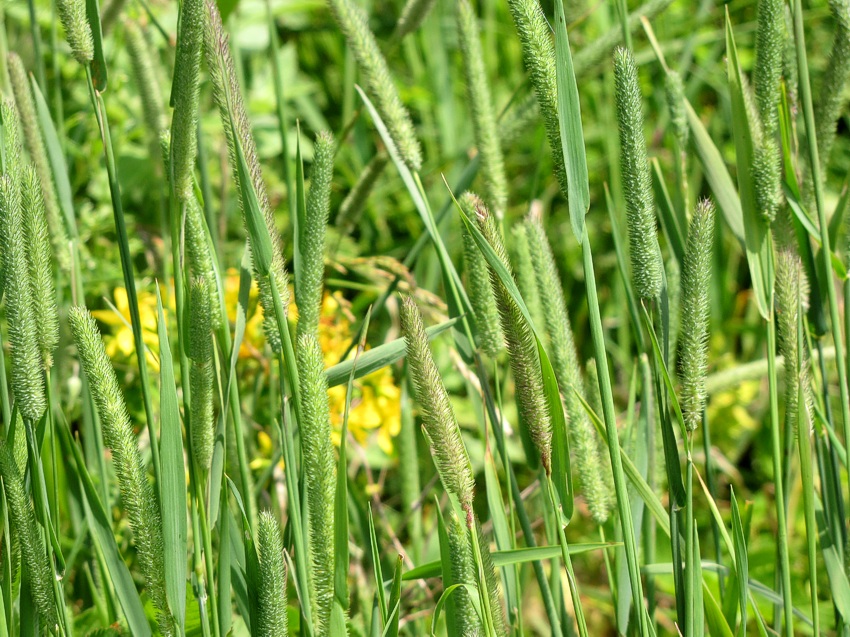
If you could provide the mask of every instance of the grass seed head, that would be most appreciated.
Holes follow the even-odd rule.
[[[362,73],[368,94],[389,131],[390,136],[406,165],[413,171],[420,171],[422,164],[422,153],[415,129],[409,115],[400,98],[387,64],[375,37],[368,24],[368,15],[352,0],[329,0],[329,7],[340,29],[343,33]]]
[[[311,591],[312,608],[315,609],[314,628],[317,634],[327,634],[334,591],[334,514],[336,465],[331,435],[328,390],[321,347],[315,334],[303,334],[298,338],[296,352],[302,404],[302,421],[299,425],[301,433],[304,478],[308,494],[310,547],[312,568]]]
[[[73,306],[69,312],[69,321],[81,364],[91,388],[91,394],[97,407],[105,443],[112,451],[115,470],[124,507],[127,511],[138,554],[139,563],[146,582],[148,594],[156,608],[159,627],[163,635],[170,636],[176,634],[166,598],[162,518],[156,496],[148,479],[140,449],[130,419],[124,398],[94,319],[85,307]]]
[[[425,432],[444,488],[456,497],[465,511],[471,511],[474,488],[474,480],[471,463],[453,410],[439,371],[434,361],[420,313],[412,297],[404,297],[401,310],[401,326],[406,342],[408,368],[413,384],[416,399],[420,407]]]
[[[780,0],[758,0],[755,60],[753,71],[755,98],[765,136],[772,137],[778,129],[779,115],[780,85],[782,73],[785,32],[784,1]]]
[[[205,472],[209,470],[214,446],[215,410],[214,371],[212,317],[216,309],[213,301],[214,287],[208,279],[197,278],[192,281],[190,293],[188,354],[192,361],[190,372],[191,403],[190,420],[192,450],[197,466]]]
[[[507,205],[507,183],[503,156],[493,111],[493,104],[485,66],[479,31],[477,22],[478,18],[469,0],[458,0],[456,7],[457,25],[466,83],[466,94],[470,110],[475,143],[480,156],[485,198],[491,209],[498,218],[502,219]]]
[[[325,240],[330,210],[330,198],[333,173],[333,164],[336,147],[331,132],[323,131],[317,137],[314,147],[314,155],[310,187],[306,202],[306,216],[304,226],[301,230],[300,263],[301,278],[296,290],[298,312],[297,334],[317,334],[318,330],[324,275]]]
[[[631,51],[619,47],[614,53],[614,67],[616,87],[616,101],[620,143],[620,159],[624,193],[626,202],[633,284],[638,297],[645,299],[656,299],[660,293],[662,281],[662,262],[658,243],[654,201],[643,128],[642,98],[639,86],[637,69]]]
[[[257,634],[272,637],[288,637],[287,587],[287,569],[283,553],[283,543],[279,524],[272,512],[262,511],[259,517],[257,547],[259,566],[259,580],[257,604]]]
[[[14,535],[18,538],[22,557],[26,564],[32,600],[41,619],[51,632],[56,632],[58,621],[52,583],[53,573],[43,539],[42,530],[36,519],[33,506],[27,493],[23,477],[19,470],[12,452],[4,440],[0,445],[0,475],[3,479],[8,513]],[[24,431],[18,431],[19,435],[23,436]]]
[[[714,205],[708,200],[702,200],[697,204],[689,229],[687,247],[682,269],[682,278],[680,355],[681,405],[686,426],[691,431],[695,430],[701,421],[706,399],[705,381],[707,372],[709,289],[711,277],[711,258],[714,228]]]
[[[81,65],[86,66],[94,59],[94,46],[91,28],[88,21],[86,4],[85,0],[57,0],[56,5],[60,20],[65,31],[65,36],[74,57]]]
[[[464,255],[464,262],[466,269],[466,285],[472,306],[479,347],[489,356],[495,358],[504,346],[495,299],[489,277],[489,266],[465,224],[463,231]],[[466,193],[458,200],[465,213],[472,219],[475,215],[475,208],[481,204],[480,199],[472,193]]]

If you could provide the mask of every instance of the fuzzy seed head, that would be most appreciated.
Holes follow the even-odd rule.
[[[499,141],[489,85],[487,77],[476,14],[469,0],[457,0],[457,24],[466,82],[466,92],[471,113],[475,143],[480,154],[485,198],[495,215],[501,219],[507,205],[507,182],[502,151]]]
[[[204,32],[204,49],[213,89],[213,97],[218,107],[227,142],[232,173],[238,182],[236,143],[237,138],[249,169],[251,182],[257,197],[272,243],[272,259],[271,266],[284,309],[284,315],[289,302],[288,281],[280,236],[276,227],[274,215],[270,205],[258,158],[251,124],[245,108],[237,78],[227,36],[223,28],[220,14],[214,0],[206,0],[207,13],[206,28]],[[279,352],[282,345],[275,315],[274,298],[269,278],[257,272],[255,266],[255,277],[258,282],[259,296],[264,316],[264,328],[266,339],[274,352]],[[245,222],[244,204],[241,200],[241,187],[236,187]]]
[[[214,311],[212,283],[205,279],[199,278],[192,281],[190,293],[190,317],[188,354],[192,361],[190,372],[191,403],[190,420],[192,451],[198,467],[205,471],[209,470],[214,448],[215,406],[212,318]]]
[[[412,298],[404,297],[400,314],[402,333],[405,338],[409,373],[412,378],[415,396],[420,408],[424,428],[440,478],[445,489],[457,498],[464,510],[471,510],[474,488],[474,480],[471,463],[445,387],[432,355],[420,312]]]
[[[288,637],[287,590],[287,569],[283,554],[283,543],[279,523],[271,512],[262,511],[259,518],[257,546],[259,569],[257,634],[272,637]]]
[[[447,521],[447,533],[451,566],[451,584],[462,584],[477,586],[478,579],[469,536],[469,530],[452,510]],[[453,594],[454,616],[455,628],[458,635],[473,637],[480,635],[482,630],[481,622],[470,598],[469,592],[465,587],[461,587]]]
[[[27,166],[23,172],[21,192],[21,201],[24,229],[24,246],[29,264],[29,271],[33,300],[33,312],[37,328],[40,353],[46,365],[50,366],[53,354],[59,342],[59,327],[52,262],[52,252],[41,187],[36,172],[32,166]]]
[[[347,235],[358,221],[368,199],[378,179],[382,174],[389,161],[389,157],[386,152],[377,152],[366,166],[355,184],[340,206],[336,221],[336,225],[341,229],[343,235]]]
[[[525,222],[525,226],[549,341],[549,349],[556,378],[561,392],[583,492],[592,516],[597,523],[602,524],[607,520],[609,508],[606,484],[602,472],[604,465],[601,452],[594,429],[578,397],[585,394],[584,386],[560,277],[543,225],[538,216],[529,216]]]
[[[500,316],[506,347],[511,358],[511,368],[515,385],[515,392],[519,413],[547,473],[551,470],[551,450],[552,424],[547,401],[543,391],[542,372],[534,334],[519,308],[502,282],[491,268],[490,278]],[[476,207],[476,220],[483,235],[509,273],[512,271],[504,244],[494,218],[482,204]]]
[[[42,359],[39,346],[39,335],[36,318],[30,267],[27,259],[26,234],[21,203],[20,184],[8,174],[0,177],[0,214],[4,223],[2,253],[5,287],[6,316],[8,325],[8,337],[11,353],[11,384],[16,403],[24,418],[31,421],[39,420],[47,406]]]
[[[60,20],[65,31],[65,36],[74,57],[81,65],[86,66],[93,60],[94,52],[93,36],[87,16],[86,4],[84,0],[57,0],[56,5]]]
[[[159,143],[159,136],[167,126],[164,103],[156,70],[154,66],[155,53],[148,40],[146,33],[137,22],[129,20],[125,24],[125,33],[130,61],[134,77],[142,103],[145,124],[155,144]]]
[[[398,20],[395,31],[395,38],[401,40],[407,35],[417,30],[421,25],[436,3],[436,0],[407,0],[407,1]]]
[[[217,276],[212,254],[207,236],[206,220],[204,216],[204,212],[194,195],[186,202],[184,231],[185,235],[185,244],[191,273],[195,278],[204,279],[209,287],[211,295],[211,324],[213,330],[217,330],[221,325],[221,313],[217,306],[218,301]]]
[[[509,0],[508,4],[522,45],[522,57],[527,70],[539,105],[552,155],[554,171],[563,194],[567,197],[568,185],[563,160],[563,153],[558,116],[555,62],[556,58],[550,28],[538,0]]]
[[[697,204],[689,229],[687,246],[682,269],[682,296],[680,350],[679,362],[681,386],[681,405],[686,426],[691,431],[695,430],[701,421],[706,399],[705,379],[707,370],[709,289],[711,274],[711,257],[714,228],[714,205],[708,200],[703,200]]]
[[[330,198],[335,146],[333,137],[330,132],[324,131],[319,134],[316,140],[310,187],[306,202],[306,217],[300,238],[301,272],[301,279],[296,291],[298,314],[297,334],[317,334],[323,287],[324,271],[325,239],[330,210]]]
[[[766,221],[771,222],[775,219],[782,200],[780,155],[775,139],[771,137],[764,137],[761,144],[755,148],[752,169],[752,175],[754,184],[756,208]]]
[[[815,106],[816,135],[818,142],[819,158],[822,163],[827,162],[836,136],[836,123],[841,114],[845,103],[844,96],[846,87],[850,78],[850,0],[830,0],[829,4],[836,27],[832,47],[827,65],[822,77],[819,91],[816,95]]]
[[[778,115],[785,35],[784,0],[758,0],[755,60],[753,72],[755,97],[760,118],[765,136],[772,137],[778,129]]]
[[[19,539],[21,555],[27,566],[32,600],[42,621],[52,632],[58,625],[54,595],[51,581],[53,574],[42,535],[42,529],[36,519],[33,506],[27,493],[23,477],[19,470],[12,452],[4,440],[0,445],[0,476],[3,480],[9,517],[14,535]],[[24,432],[20,429],[16,434],[23,437]]]
[[[503,341],[493,289],[490,283],[488,265],[468,229],[463,226],[464,260],[466,270],[467,288],[472,306],[479,347],[489,356],[495,358],[502,349]],[[477,196],[467,192],[458,201],[466,215],[474,218],[476,206],[481,203]]]
[[[680,75],[677,71],[669,70],[665,76],[665,93],[674,133],[679,144],[680,149],[684,152],[687,147],[690,131],[685,106],[685,101],[684,86]]]
[[[165,635],[174,635],[174,628],[166,598],[162,522],[159,506],[147,474],[123,395],[94,319],[85,307],[73,306],[69,312],[69,321],[84,373],[91,387],[91,394],[97,407],[105,443],[112,451],[115,470],[124,507],[127,511],[148,593],[157,609],[160,630]]]
[[[389,131],[392,140],[407,166],[413,171],[420,171],[422,163],[422,154],[420,144],[408,112],[402,103],[386,62],[373,33],[369,27],[367,14],[352,0],[328,0],[330,9],[340,29],[343,33],[362,73],[368,94]]]
[[[619,128],[621,169],[626,206],[631,255],[632,275],[635,291],[642,299],[655,299],[660,294],[662,282],[662,262],[658,243],[654,201],[651,185],[651,180],[643,128],[643,115],[637,69],[631,53],[623,48],[618,48],[614,55],[617,115]]]
[[[197,129],[200,62],[204,31],[204,0],[184,0],[181,7],[178,38],[176,51],[174,85],[174,110],[171,128],[171,157],[172,185],[177,196],[182,202],[193,196],[193,169],[197,152]]]
[[[537,286],[530,248],[527,230],[524,224],[516,223],[511,228],[511,242],[510,258],[514,268],[514,276],[517,286],[530,313],[535,325],[543,325],[545,321],[543,314],[542,304]]]
[[[331,432],[327,383],[322,353],[317,337],[313,334],[304,334],[298,338],[296,352],[302,404],[302,420],[300,424],[305,482],[308,493],[308,520],[313,578],[311,579],[313,607],[315,611],[314,628],[317,634],[327,634],[334,591],[334,560],[333,539],[336,468]]]

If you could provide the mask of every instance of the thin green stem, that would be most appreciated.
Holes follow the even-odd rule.
[[[120,186],[105,106],[102,97],[94,88],[91,66],[86,66],[86,75],[90,98],[95,114],[103,146],[115,225],[118,236],[119,251],[129,308],[141,388],[147,424],[151,441],[150,445],[155,475],[160,477],[160,462],[152,398],[150,390],[151,385],[147,369],[146,348],[143,339],[133,265],[129,247],[129,241],[121,198]]]
[[[794,0],[793,7],[794,21],[794,31],[800,91],[805,125],[809,161],[814,189],[820,235],[822,239],[822,248],[820,252],[822,263],[822,272],[829,278],[825,282],[830,313],[830,321],[835,349],[845,441],[850,441],[850,392],[848,392],[848,370],[845,366],[845,352],[843,348],[841,326],[836,292],[833,284],[830,241],[823,188],[823,179],[818,151],[812,94],[809,76],[803,21],[802,0]],[[848,474],[848,484],[850,484],[850,474]]]
[[[599,387],[601,396],[616,497],[634,604],[640,627],[640,634],[645,635],[649,634],[648,619],[644,604],[638,556],[633,522],[631,514],[629,493],[623,471],[610,376],[605,345],[605,340],[598,300],[592,255],[588,234],[585,231],[582,241],[582,250],[591,332],[599,380]]]
[[[772,454],[775,490],[775,504],[777,520],[777,549],[779,562],[780,584],[783,601],[783,611],[786,637],[793,637],[793,612],[787,524],[786,520],[782,464],[783,457],[780,428],[782,424],[779,417],[778,396],[778,388],[775,359],[776,347],[776,326],[772,313],[768,325],[768,369]]]

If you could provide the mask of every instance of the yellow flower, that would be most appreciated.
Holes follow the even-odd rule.
[[[113,328],[112,333],[104,336],[106,351],[112,360],[133,360],[136,354],[128,296],[125,287],[118,287],[113,290],[114,308],[93,311],[92,314],[96,319]],[[146,348],[146,358],[148,363],[156,372],[159,368],[158,359],[152,353],[158,351],[157,310],[156,295],[145,290],[140,290],[137,295],[142,338]]]

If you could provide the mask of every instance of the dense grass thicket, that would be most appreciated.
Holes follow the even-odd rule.
[[[0,635],[408,637],[850,635],[850,397],[850,212],[850,0],[806,0],[192,0],[15,0],[0,8]]]

